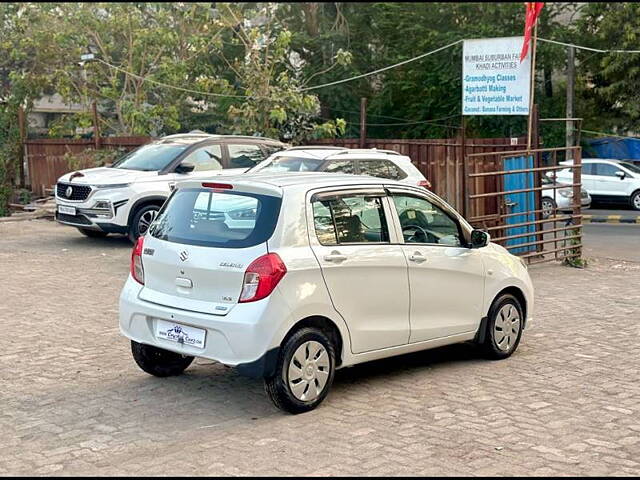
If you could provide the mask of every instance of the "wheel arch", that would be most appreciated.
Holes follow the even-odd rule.
[[[307,327],[316,328],[322,331],[331,339],[334,344],[336,356],[336,367],[338,367],[342,364],[343,356],[344,340],[339,328],[335,322],[326,316],[318,315],[313,315],[302,319],[295,323],[286,333],[281,342],[280,347],[299,329]]]
[[[130,227],[133,217],[139,209],[145,206],[150,205],[156,205],[160,208],[168,198],[168,196],[155,195],[153,196],[144,197],[139,199],[133,204],[129,210],[127,223]]]
[[[514,296],[518,301],[523,311],[524,322],[523,322],[526,327],[527,311],[527,301],[523,291],[518,287],[513,285],[504,288],[496,294],[492,301],[489,311],[493,305],[500,296],[504,294],[510,294]]]

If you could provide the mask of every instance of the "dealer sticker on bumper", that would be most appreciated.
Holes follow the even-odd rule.
[[[67,206],[59,205],[58,208],[58,213],[63,214],[75,216],[76,214],[76,208],[71,206]]]
[[[199,348],[204,348],[206,331],[201,329],[172,322],[168,322],[163,320],[156,320],[155,331],[156,336],[163,339]]]

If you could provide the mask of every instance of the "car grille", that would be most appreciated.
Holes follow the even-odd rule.
[[[91,221],[84,216],[76,216],[64,214],[56,213],[56,217],[59,221],[68,223],[86,225],[92,225]]]
[[[57,183],[56,193],[59,198],[70,200],[81,201],[87,199],[92,190],[90,186],[82,185],[76,185],[65,183]],[[71,188],[71,195],[67,196],[67,192],[68,188]]]

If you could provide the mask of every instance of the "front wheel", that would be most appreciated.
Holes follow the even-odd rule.
[[[146,233],[149,227],[156,217],[160,207],[156,205],[147,205],[138,209],[131,220],[131,224],[129,227],[128,237],[132,243],[136,242],[138,238]]]
[[[155,347],[150,345],[146,345],[131,341],[131,348],[133,357],[139,367],[145,372],[158,377],[165,377],[179,375],[192,363],[194,357],[190,356],[186,356]]]
[[[548,197],[543,197],[541,202],[542,206],[542,218],[547,219],[553,215],[557,207],[556,202],[552,198]]]
[[[501,359],[506,358],[513,354],[519,345],[522,333],[524,321],[524,317],[520,303],[513,295],[507,294],[503,294],[494,301],[489,313],[485,338],[482,348],[487,356],[492,359]]]
[[[275,405],[282,410],[295,414],[306,412],[315,409],[324,399],[328,393],[333,381],[335,370],[335,353],[333,344],[323,332],[317,329],[305,327],[299,330],[286,340],[280,351],[275,376],[265,379],[265,390]]]
[[[638,191],[637,191],[632,194],[630,199],[631,207],[636,210],[640,210],[640,190]]]
[[[88,237],[93,238],[103,238],[109,235],[105,232],[98,230],[86,229],[82,228],[78,228],[79,232]]]

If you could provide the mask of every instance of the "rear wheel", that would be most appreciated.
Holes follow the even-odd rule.
[[[128,236],[131,242],[135,243],[139,237],[145,234],[151,224],[155,219],[160,208],[158,205],[147,205],[138,209],[133,216],[129,229]]]
[[[78,231],[84,235],[91,238],[102,238],[107,237],[108,233],[98,230],[94,230],[81,228],[78,228]]]
[[[194,357],[190,356],[186,356],[155,347],[150,345],[146,345],[131,341],[131,348],[133,357],[139,367],[145,372],[158,377],[165,377],[179,375],[192,363]]]
[[[632,207],[636,210],[640,210],[640,190],[635,192],[631,195],[630,202]]]
[[[482,347],[485,353],[489,358],[496,359],[501,359],[506,358],[513,354],[517,348],[521,338],[524,320],[524,317],[520,303],[512,294],[503,294],[495,300],[489,312],[486,335]]]
[[[335,371],[335,356],[334,347],[330,339],[319,329],[305,327],[299,330],[287,339],[280,351],[275,376],[265,379],[265,390],[275,405],[282,410],[295,414],[306,412],[316,408],[326,397],[332,384]]]

